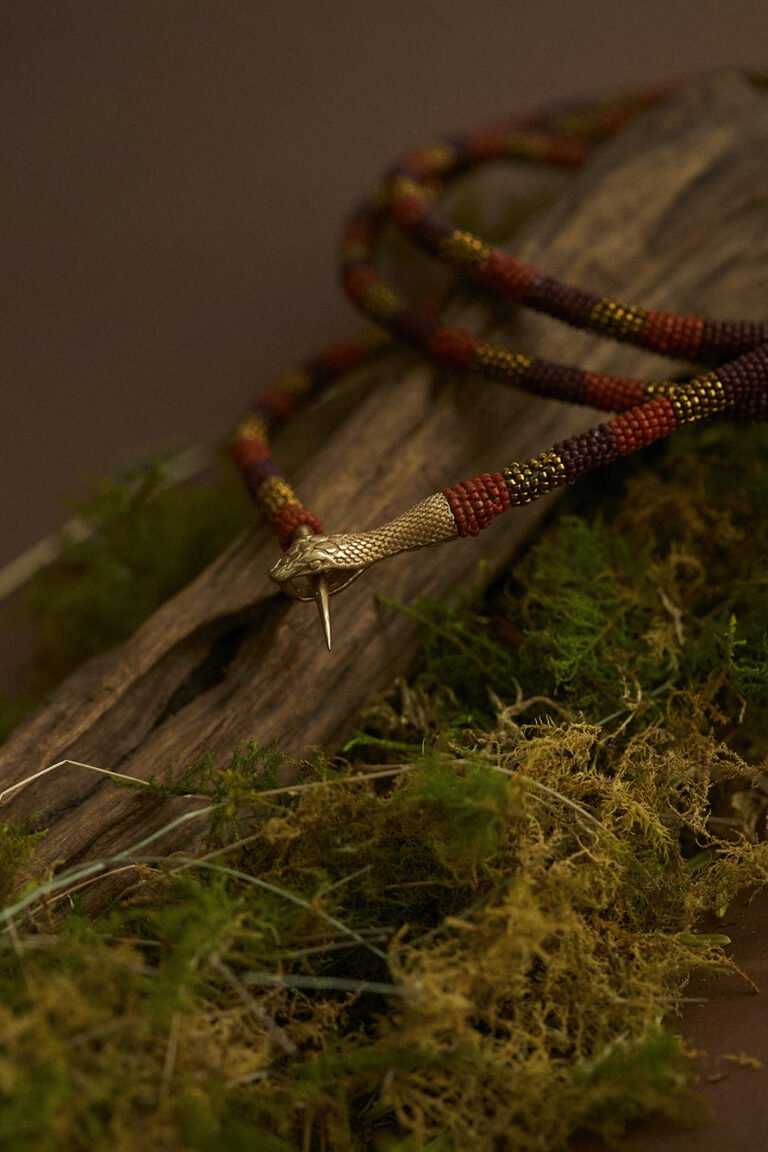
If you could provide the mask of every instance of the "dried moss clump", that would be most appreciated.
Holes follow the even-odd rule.
[[[696,935],[695,922],[702,909],[720,907],[743,877],[768,879],[768,859],[761,847],[721,840],[708,829],[707,771],[713,759],[724,777],[749,775],[747,766],[706,741],[688,759],[656,733],[627,741],[587,723],[519,727],[503,715],[483,740],[434,752],[411,764],[353,774],[306,767],[303,781],[289,789],[259,789],[259,750],[247,749],[218,779],[211,799],[219,815],[205,856],[161,860],[139,850],[130,856],[138,881],[133,894],[94,921],[71,913],[60,932],[46,930],[46,916],[83,883],[76,870],[26,893],[11,912],[19,927],[0,974],[0,1133],[6,1148],[134,1148],[137,1132],[148,1146],[173,1149],[258,1146],[265,1149],[466,1148],[555,1149],[578,1127],[614,1134],[631,1118],[675,1105],[688,1074],[681,1041],[660,1024],[694,966],[723,964],[718,938]],[[706,843],[712,856],[704,868],[692,845]],[[227,833],[235,810],[239,818],[236,838]],[[39,933],[28,933],[31,912]]]

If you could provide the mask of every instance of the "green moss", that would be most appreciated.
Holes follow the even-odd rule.
[[[26,911],[16,911],[17,944],[0,970],[0,1120],[7,1148],[127,1148],[138,1130],[148,1145],[173,1148],[236,1147],[248,1137],[261,1147],[349,1149],[403,1147],[509,1148],[559,1148],[576,1127],[614,1134],[633,1118],[672,1106],[689,1075],[681,1042],[657,1023],[694,967],[725,965],[721,942],[696,935],[695,919],[738,880],[768,878],[766,847],[721,841],[706,830],[709,796],[699,785],[701,751],[670,747],[654,732],[631,741],[584,722],[521,728],[504,717],[484,737],[382,772],[343,774],[307,765],[300,782],[274,792],[253,785],[253,748],[225,768],[219,805],[236,796],[241,823],[205,857],[133,858],[138,884],[119,905],[93,920],[70,914],[58,936],[31,935],[25,915],[44,915],[67,890],[67,875],[26,895]],[[715,851],[708,865],[688,870],[688,838],[706,836]],[[749,774],[749,766],[732,759],[730,775]]]
[[[11,825],[0,822],[0,900],[4,900],[13,889],[18,875],[33,855],[36,844],[42,834],[33,832],[23,825]]]
[[[73,669],[130,636],[151,613],[207,565],[249,521],[252,512],[233,470],[221,461],[212,482],[205,485],[165,486],[161,466],[152,466],[135,481],[100,480],[92,499],[70,505],[90,531],[86,538],[65,540],[59,559],[33,576],[23,593],[16,615],[33,625],[34,657],[19,694],[0,699],[0,740]]]
[[[768,484],[762,464],[768,444],[765,427],[706,429],[701,452],[693,434],[674,443],[651,470],[634,461],[611,470],[617,490],[608,508],[596,499],[585,511],[583,491],[567,502],[506,581],[487,592],[484,604],[423,603],[404,609],[426,625],[425,657],[407,686],[373,708],[371,739],[409,742],[408,718],[413,716],[415,740],[425,720],[437,732],[449,725],[492,724],[499,704],[516,706],[518,716],[582,714],[607,723],[657,723],[680,732],[687,725],[727,732],[754,760],[768,748],[768,574],[764,561],[768,541]]]

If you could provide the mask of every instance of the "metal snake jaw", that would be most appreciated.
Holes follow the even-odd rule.
[[[296,532],[292,543],[284,555],[269,571],[269,577],[281,586],[282,590],[293,599],[306,602],[314,599],[317,606],[327,647],[331,651],[330,596],[348,586],[365,569],[361,568],[347,572],[337,567],[335,561],[338,551],[333,538],[320,534],[313,534],[307,526],[301,526]]]
[[[313,535],[308,527],[300,526],[291,545],[284,555],[270,570],[269,575],[292,598],[303,601],[314,600],[317,604],[327,645],[330,651],[331,639],[329,598],[345,589],[373,564],[401,552],[418,549],[456,538],[458,532],[455,520],[447,500],[442,493],[436,493],[379,528],[353,534]]]
[[[339,561],[344,562],[343,550],[339,548],[337,537],[301,532],[296,537],[284,556],[270,569],[269,576],[292,598],[301,601],[314,600],[317,605],[327,646],[331,650],[330,596],[344,589],[364,571],[366,565],[347,569],[339,566]]]

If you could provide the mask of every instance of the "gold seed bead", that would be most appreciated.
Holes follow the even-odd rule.
[[[362,293],[362,302],[366,312],[378,319],[387,320],[402,306],[402,300],[386,285],[380,282],[367,286]]]
[[[429,202],[435,197],[435,186],[431,184],[420,183],[407,176],[400,175],[393,180],[389,188],[392,197],[410,197]]]
[[[282,506],[287,503],[298,503],[298,497],[289,483],[283,477],[273,476],[267,479],[259,487],[256,494],[259,503],[266,514],[271,517],[275,515]]]
[[[251,439],[266,442],[269,434],[267,426],[264,420],[259,416],[255,414],[250,414],[237,426],[235,437],[238,439]]]
[[[647,313],[645,309],[639,308],[632,308],[607,298],[600,298],[591,309],[589,320],[589,324],[607,335],[616,336],[639,332],[644,324]]]
[[[645,389],[648,396],[663,395],[670,401],[678,423],[690,423],[724,411],[727,406],[726,392],[723,384],[714,372],[701,375],[686,385],[671,381],[650,382]]]
[[[503,474],[510,489],[510,500],[513,505],[529,503],[563,483],[566,477],[565,461],[555,452],[549,449],[525,464],[513,464],[503,470]]]
[[[455,150],[451,147],[445,144],[438,143],[429,146],[423,150],[433,169],[437,171],[442,172],[450,168],[453,164],[455,160]]]
[[[439,257],[453,263],[457,263],[464,266],[471,266],[479,263],[491,255],[492,249],[478,238],[470,233],[460,230],[455,230],[440,241],[438,248]]]
[[[511,377],[518,377],[524,374],[533,362],[533,358],[517,352],[507,350],[491,345],[483,345],[478,348],[476,355],[477,366],[488,372],[494,379],[507,380]]]

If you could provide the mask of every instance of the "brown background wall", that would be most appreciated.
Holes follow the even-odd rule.
[[[0,484],[3,495],[0,565],[62,521],[60,495],[84,489],[89,476],[114,470],[147,448],[222,436],[269,376],[358,324],[336,284],[334,250],[342,215],[393,156],[441,131],[465,129],[568,96],[651,82],[724,65],[767,65],[768,13],[764,0],[646,0],[641,4],[602,0],[413,0],[409,3],[332,0],[5,0],[0,6],[0,124],[4,139],[0,189],[3,273],[0,283]]]

